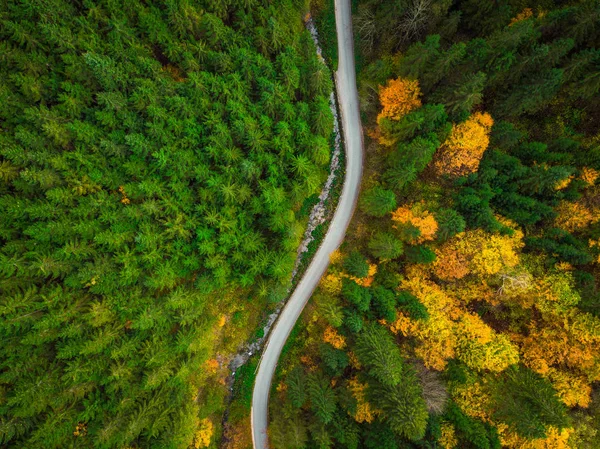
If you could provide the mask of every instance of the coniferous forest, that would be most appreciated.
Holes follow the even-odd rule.
[[[596,0],[571,1],[481,0],[360,0],[353,2],[353,20],[358,82],[366,152],[361,198],[344,244],[331,258],[331,264],[292,335],[279,365],[271,395],[269,432],[273,448],[460,449],[591,449],[600,447],[600,3]],[[316,8],[323,24],[330,24],[334,3],[325,1]]]
[[[225,368],[215,353],[220,346],[233,353],[245,328],[253,325],[248,311],[279,299],[285,293],[306,219],[301,211],[307,197],[319,192],[327,173],[333,119],[327,102],[332,88],[330,72],[318,57],[302,19],[309,6],[302,1],[130,0],[4,0],[0,4],[0,445],[4,448],[179,448],[216,446],[226,386],[214,374]]]

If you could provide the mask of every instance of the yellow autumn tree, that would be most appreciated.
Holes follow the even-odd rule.
[[[557,392],[560,399],[569,407],[573,407],[578,406],[583,408],[587,408],[591,401],[591,397],[592,389],[590,384],[584,376],[572,373],[564,370],[550,369],[548,373],[548,378]]]
[[[489,144],[489,137],[492,126],[494,122],[490,114],[478,112],[469,117],[465,122],[453,125],[450,135],[441,147],[434,162],[434,167],[438,174],[442,174],[454,176],[461,176],[476,172],[479,166],[480,161]]]
[[[555,220],[555,225],[570,232],[574,232],[586,227],[593,223],[597,222],[600,218],[581,201],[575,202],[571,202],[563,200],[559,204],[556,209],[557,214],[558,214]]]
[[[421,106],[421,102],[420,98],[421,94],[418,81],[399,78],[389,80],[385,86],[379,86],[379,97],[383,108],[377,119],[378,123],[383,118],[388,118],[394,120],[398,120],[413,110]]]
[[[205,418],[199,423],[199,427],[196,432],[194,440],[194,447],[197,449],[207,447],[209,446],[214,431],[214,427],[212,422],[209,418]]]
[[[441,435],[438,442],[443,449],[455,449],[458,445],[458,441],[454,427],[451,423],[443,422],[441,426]]]
[[[325,330],[323,336],[323,341],[330,344],[337,349],[341,349],[345,347],[346,343],[345,338],[336,331],[332,326],[328,326]]]
[[[500,372],[519,361],[519,351],[517,346],[511,343],[510,339],[505,335],[497,333],[476,314],[464,313],[457,325],[456,333],[457,335],[457,358],[473,369],[478,370],[488,370],[494,372]]]
[[[421,94],[418,81],[399,78],[390,80],[386,84],[386,86],[379,86],[379,96],[382,109],[377,118],[378,127],[367,134],[383,145],[388,146],[392,145],[397,141],[397,137],[393,136],[390,127],[392,123],[399,120],[404,116],[413,110],[421,106],[421,102],[420,98]]]
[[[342,284],[342,279],[340,276],[333,274],[328,274],[321,279],[320,285],[324,291],[332,295],[336,295],[341,292]]]
[[[392,219],[395,229],[401,229],[403,226],[410,225],[418,229],[421,234],[416,238],[412,239],[412,243],[421,243],[426,241],[433,240],[438,229],[438,224],[434,217],[429,211],[425,210],[422,204],[418,203],[413,205],[407,205],[399,207],[396,211],[392,212]]]
[[[491,234],[478,228],[477,230],[460,233],[446,243],[436,251],[437,258],[433,266],[434,272],[439,278],[446,280],[459,279],[471,273],[483,276],[495,275],[516,266],[519,262],[519,249],[523,247],[523,233],[515,228],[512,235]]]
[[[440,247],[436,250],[436,259],[433,265],[434,272],[437,277],[443,280],[447,281],[464,278],[470,272],[469,265],[469,261],[466,254],[462,253],[452,244],[447,244]]]
[[[401,283],[401,289],[409,291],[426,307],[430,317],[426,320],[412,320],[402,313],[398,313],[395,321],[389,325],[392,332],[415,337],[418,343],[414,353],[422,359],[426,367],[440,371],[445,368],[448,360],[456,356],[457,335],[456,330],[456,323],[464,312],[460,309],[458,300],[449,296],[436,284],[426,279],[421,271],[407,269],[408,277]]]

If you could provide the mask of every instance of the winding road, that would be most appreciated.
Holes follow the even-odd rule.
[[[338,248],[342,241],[353,214],[359,192],[362,173],[363,155],[363,139],[358,104],[358,94],[356,86],[350,0],[335,0],[335,12],[339,59],[338,70],[335,75],[345,143],[346,167],[344,183],[339,201],[328,231],[304,275],[289,299],[271,332],[263,352],[255,382],[252,399],[251,422],[253,445],[255,449],[268,449],[267,425],[268,421],[268,406],[270,387],[277,363],[283,347],[291,331],[315,288],[328,267],[330,254]]]

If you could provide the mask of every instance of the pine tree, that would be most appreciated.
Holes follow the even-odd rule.
[[[362,211],[367,214],[376,217],[382,217],[396,208],[396,196],[392,191],[386,190],[378,186],[376,186],[362,193],[360,204]]]

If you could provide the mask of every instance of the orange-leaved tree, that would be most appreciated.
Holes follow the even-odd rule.
[[[433,240],[438,229],[438,224],[434,217],[429,211],[425,210],[422,204],[418,203],[414,205],[407,205],[399,207],[396,211],[392,212],[393,227],[401,232],[403,239],[413,243],[421,243],[425,241]],[[418,235],[411,236],[407,231],[407,227],[413,228],[418,230]]]
[[[476,112],[468,118],[465,122],[453,125],[450,135],[441,147],[437,156],[434,162],[434,167],[439,174],[445,174],[453,176],[460,176],[476,172],[479,166],[480,161],[489,144],[489,137],[492,126],[494,122],[489,113]]]
[[[389,80],[385,86],[379,86],[379,93],[380,101],[383,107],[377,119],[378,123],[383,118],[388,118],[394,120],[398,120],[413,110],[421,106],[420,94],[421,95],[418,81],[399,78]]]

